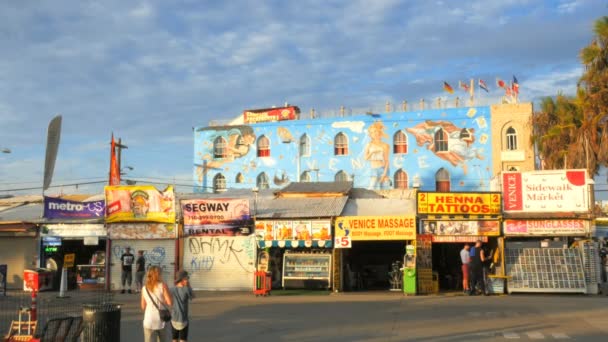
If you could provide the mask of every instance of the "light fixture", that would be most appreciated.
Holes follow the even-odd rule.
[[[9,154],[12,152],[9,148],[2,148],[1,151],[2,153]]]

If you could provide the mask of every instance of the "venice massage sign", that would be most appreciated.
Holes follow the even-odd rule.
[[[587,183],[586,170],[550,170],[546,171],[516,172],[503,172],[502,178],[504,199],[504,212],[585,212],[589,210],[589,194]]]
[[[417,197],[418,201],[418,214],[447,215],[498,215],[501,211],[501,195],[498,193],[445,193],[419,192]]]
[[[413,240],[416,236],[416,220],[414,215],[408,215],[404,216],[348,216],[336,218],[335,225],[335,237],[338,238],[345,236],[350,236],[352,241],[387,240]]]

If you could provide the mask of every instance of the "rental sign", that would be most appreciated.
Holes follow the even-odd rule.
[[[502,172],[502,187],[504,199],[504,212],[589,212],[589,191],[587,184],[586,170],[549,170],[545,171],[517,172]]]
[[[184,231],[186,235],[195,236],[240,235],[241,228],[249,225],[250,216],[249,199],[193,199],[191,200],[182,200],[181,204],[184,222]]]

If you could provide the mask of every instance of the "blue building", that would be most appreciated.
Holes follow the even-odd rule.
[[[196,127],[194,131],[194,178],[195,192],[221,191],[227,188],[280,188],[293,181],[352,181],[355,188],[380,189],[397,189],[418,188],[425,191],[488,191],[491,178],[502,170],[534,170],[534,153],[528,142],[531,131],[529,120],[532,114],[532,104],[504,105],[435,109],[406,112],[393,112],[318,119],[301,119],[267,122],[260,122],[259,115],[253,124]],[[284,118],[266,116],[267,120],[280,120]]]

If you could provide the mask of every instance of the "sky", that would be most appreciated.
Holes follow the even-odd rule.
[[[0,149],[11,149],[11,154],[0,153],[0,194],[41,193],[48,123],[57,115],[62,115],[62,132],[52,185],[45,193],[102,193],[103,184],[60,186],[67,184],[107,181],[109,162],[109,144],[112,133],[129,148],[122,150],[122,165],[133,167],[122,177],[143,183],[178,184],[178,191],[191,192],[193,155],[193,127],[208,125],[211,120],[226,122],[240,115],[244,109],[280,106],[287,103],[299,106],[304,114],[313,109],[322,116],[333,116],[342,105],[352,114],[383,109],[385,103],[448,100],[466,95],[458,89],[458,81],[483,78],[490,87],[490,93],[477,92],[477,105],[496,104],[502,94],[495,88],[496,77],[510,81],[515,74],[520,84],[520,102],[537,102],[542,96],[573,95],[582,70],[577,53],[593,38],[593,22],[606,12],[608,2],[593,0],[492,0],[458,1],[406,0],[216,1],[185,0],[179,1],[54,1],[4,1],[0,16]],[[444,80],[456,89],[455,95],[442,91]],[[595,180],[598,188],[605,187],[607,174]],[[11,189],[35,189],[6,192]]]

